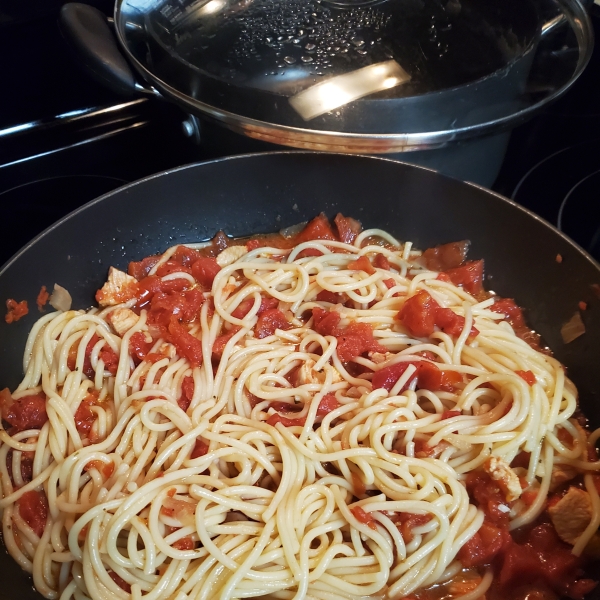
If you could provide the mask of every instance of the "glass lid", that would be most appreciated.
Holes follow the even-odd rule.
[[[578,41],[569,24],[545,36],[544,23],[561,18],[561,6],[553,1],[542,8],[536,0],[332,0],[121,0],[114,17],[121,42],[145,77],[166,95],[176,95],[203,113],[298,130],[367,135],[405,134],[453,130],[488,123],[514,114],[541,100],[540,89],[555,90],[558,82],[545,83],[532,92],[529,88],[534,58],[548,38],[561,36],[561,47],[573,47],[576,53],[565,59],[568,64],[560,73],[567,82],[580,62]]]

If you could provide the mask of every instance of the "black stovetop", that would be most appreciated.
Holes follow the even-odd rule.
[[[200,141],[184,134],[186,115],[173,105],[149,98],[122,98],[91,80],[77,65],[58,28],[57,17],[62,0],[22,0],[9,9],[0,8],[0,76],[4,91],[0,105],[0,207],[5,225],[0,246],[0,265],[36,234],[78,206],[122,184],[168,168],[224,155],[262,149],[257,143],[204,123]],[[600,47],[597,47],[587,71],[564,98],[527,124],[515,129],[499,176],[493,188],[556,224],[560,224],[565,232],[600,259],[600,85]],[[113,3],[109,0],[87,1],[109,14]],[[592,13],[597,36],[600,32],[600,11]]]

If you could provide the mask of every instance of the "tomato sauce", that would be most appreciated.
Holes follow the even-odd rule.
[[[47,291],[46,286],[41,286],[40,292],[38,294],[36,301],[37,306],[39,311],[42,312],[49,299],[49,294]]]
[[[462,377],[459,373],[452,371],[442,371],[435,364],[425,361],[406,361],[385,367],[375,372],[372,379],[373,390],[382,388],[390,391],[410,365],[415,366],[416,370],[414,376],[405,385],[399,393],[401,393],[409,387],[414,378],[417,378],[417,388],[433,391],[454,391],[456,386],[462,382]]]
[[[377,530],[376,520],[370,513],[365,511],[362,507],[358,506],[353,507],[349,510],[357,520],[361,523],[366,525],[373,530]]]
[[[6,323],[10,324],[19,320],[24,316],[28,314],[29,310],[27,301],[25,300],[18,302],[13,299],[7,299],[6,302],[7,312],[5,318]]]
[[[504,315],[507,321],[512,327],[516,335],[528,343],[533,348],[538,351],[548,353],[547,349],[541,347],[541,336],[529,328],[526,324],[522,309],[517,305],[513,299],[507,298],[498,298],[490,308],[494,312]]]
[[[436,326],[449,335],[458,337],[464,328],[465,318],[455,313],[450,309],[441,307],[428,292],[421,290],[406,300],[396,318],[401,321],[411,334],[417,337],[429,337],[434,331]],[[469,338],[477,337],[479,331],[473,326],[470,332]]]
[[[48,511],[48,503],[47,498],[44,492],[32,490],[24,493],[17,502],[17,509],[20,515],[36,534],[39,538],[43,534],[47,519]]]
[[[15,400],[11,395],[9,390],[6,388],[0,391],[0,408],[2,415],[2,419],[12,426],[9,433],[12,434],[30,429],[39,429],[45,424],[48,419],[46,408],[46,396],[42,391],[38,394],[25,396]]]

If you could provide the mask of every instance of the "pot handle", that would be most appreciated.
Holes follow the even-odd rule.
[[[60,10],[59,25],[63,35],[86,70],[95,80],[118,94],[130,96],[137,92],[143,92],[156,95],[156,89],[138,84],[136,80],[132,69],[120,50],[115,36],[109,26],[107,17],[99,10],[91,6],[80,3],[66,3]]]

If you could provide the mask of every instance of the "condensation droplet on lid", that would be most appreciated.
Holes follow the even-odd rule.
[[[285,57],[284,58],[284,62],[288,64],[294,64],[296,61],[295,57],[287,56]]]

